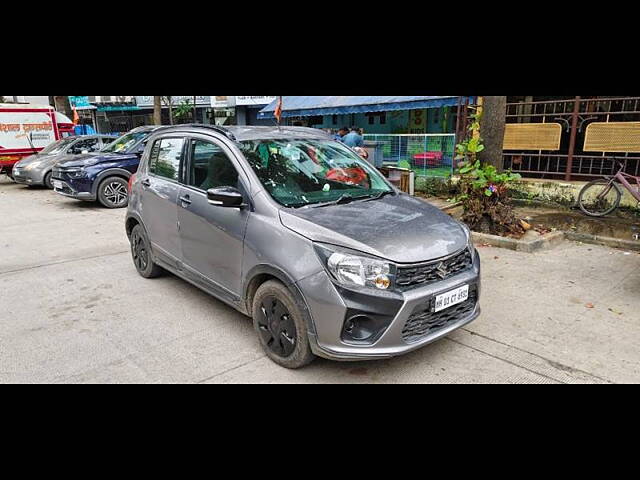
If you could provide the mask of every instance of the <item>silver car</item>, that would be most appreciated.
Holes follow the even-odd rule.
[[[480,314],[480,262],[468,228],[431,205],[397,190],[370,164],[320,130],[298,127],[224,127],[197,125],[182,125],[161,129],[150,135],[137,172],[130,180],[130,195],[125,228],[130,241],[133,264],[142,277],[152,278],[168,270],[253,318],[253,324],[265,352],[274,362],[289,368],[303,367],[317,355],[336,360],[364,360],[390,357],[417,349],[474,320]]]
[[[104,135],[88,135],[86,136],[76,136],[66,137],[49,145],[36,154],[26,157],[15,164],[12,171],[12,176],[15,182],[28,185],[43,185],[52,189],[51,175],[53,167],[59,162],[79,154],[97,152],[105,146],[114,141],[117,137]]]

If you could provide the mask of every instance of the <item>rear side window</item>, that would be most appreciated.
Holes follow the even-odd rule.
[[[150,156],[149,170],[152,174],[172,180],[177,181],[179,180],[180,165],[184,143],[184,139],[180,138],[164,138],[155,141]]]

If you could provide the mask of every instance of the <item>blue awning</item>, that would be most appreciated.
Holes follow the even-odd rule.
[[[465,97],[449,96],[283,96],[282,117],[290,117],[360,113],[431,108],[436,108],[444,106],[457,106],[459,101],[463,101]],[[276,99],[258,113],[258,118],[264,119],[273,118],[273,113],[278,100]]]

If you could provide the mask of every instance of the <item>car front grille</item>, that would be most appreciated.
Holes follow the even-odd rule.
[[[478,298],[476,285],[470,285],[469,290],[469,297],[463,302],[435,313],[434,311],[435,295],[430,298],[427,302],[417,306],[409,317],[404,326],[402,332],[402,336],[405,342],[410,343],[415,342],[426,336],[467,317],[473,312]]]
[[[407,266],[399,266],[397,271],[396,284],[399,288],[404,288],[428,284],[446,279],[467,269],[472,267],[472,258],[470,250],[466,248],[463,251],[445,259],[436,261],[430,263]]]

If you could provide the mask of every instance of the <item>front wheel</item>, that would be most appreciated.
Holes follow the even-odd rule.
[[[48,172],[44,177],[43,182],[44,186],[49,189],[53,189],[52,180],[52,172]]]
[[[269,280],[259,287],[254,297],[252,311],[253,323],[263,349],[268,357],[276,363],[284,367],[294,369],[302,367],[311,362],[315,357],[311,350],[308,338],[306,321],[292,294],[285,285],[275,280]]]
[[[98,190],[98,200],[105,207],[113,209],[126,207],[128,203],[128,181],[120,177],[109,177],[100,183]]]
[[[597,179],[585,185],[579,194],[578,201],[579,208],[586,214],[590,216],[600,217],[607,215],[615,210],[620,204],[622,193],[619,188],[613,180],[601,179]]]

